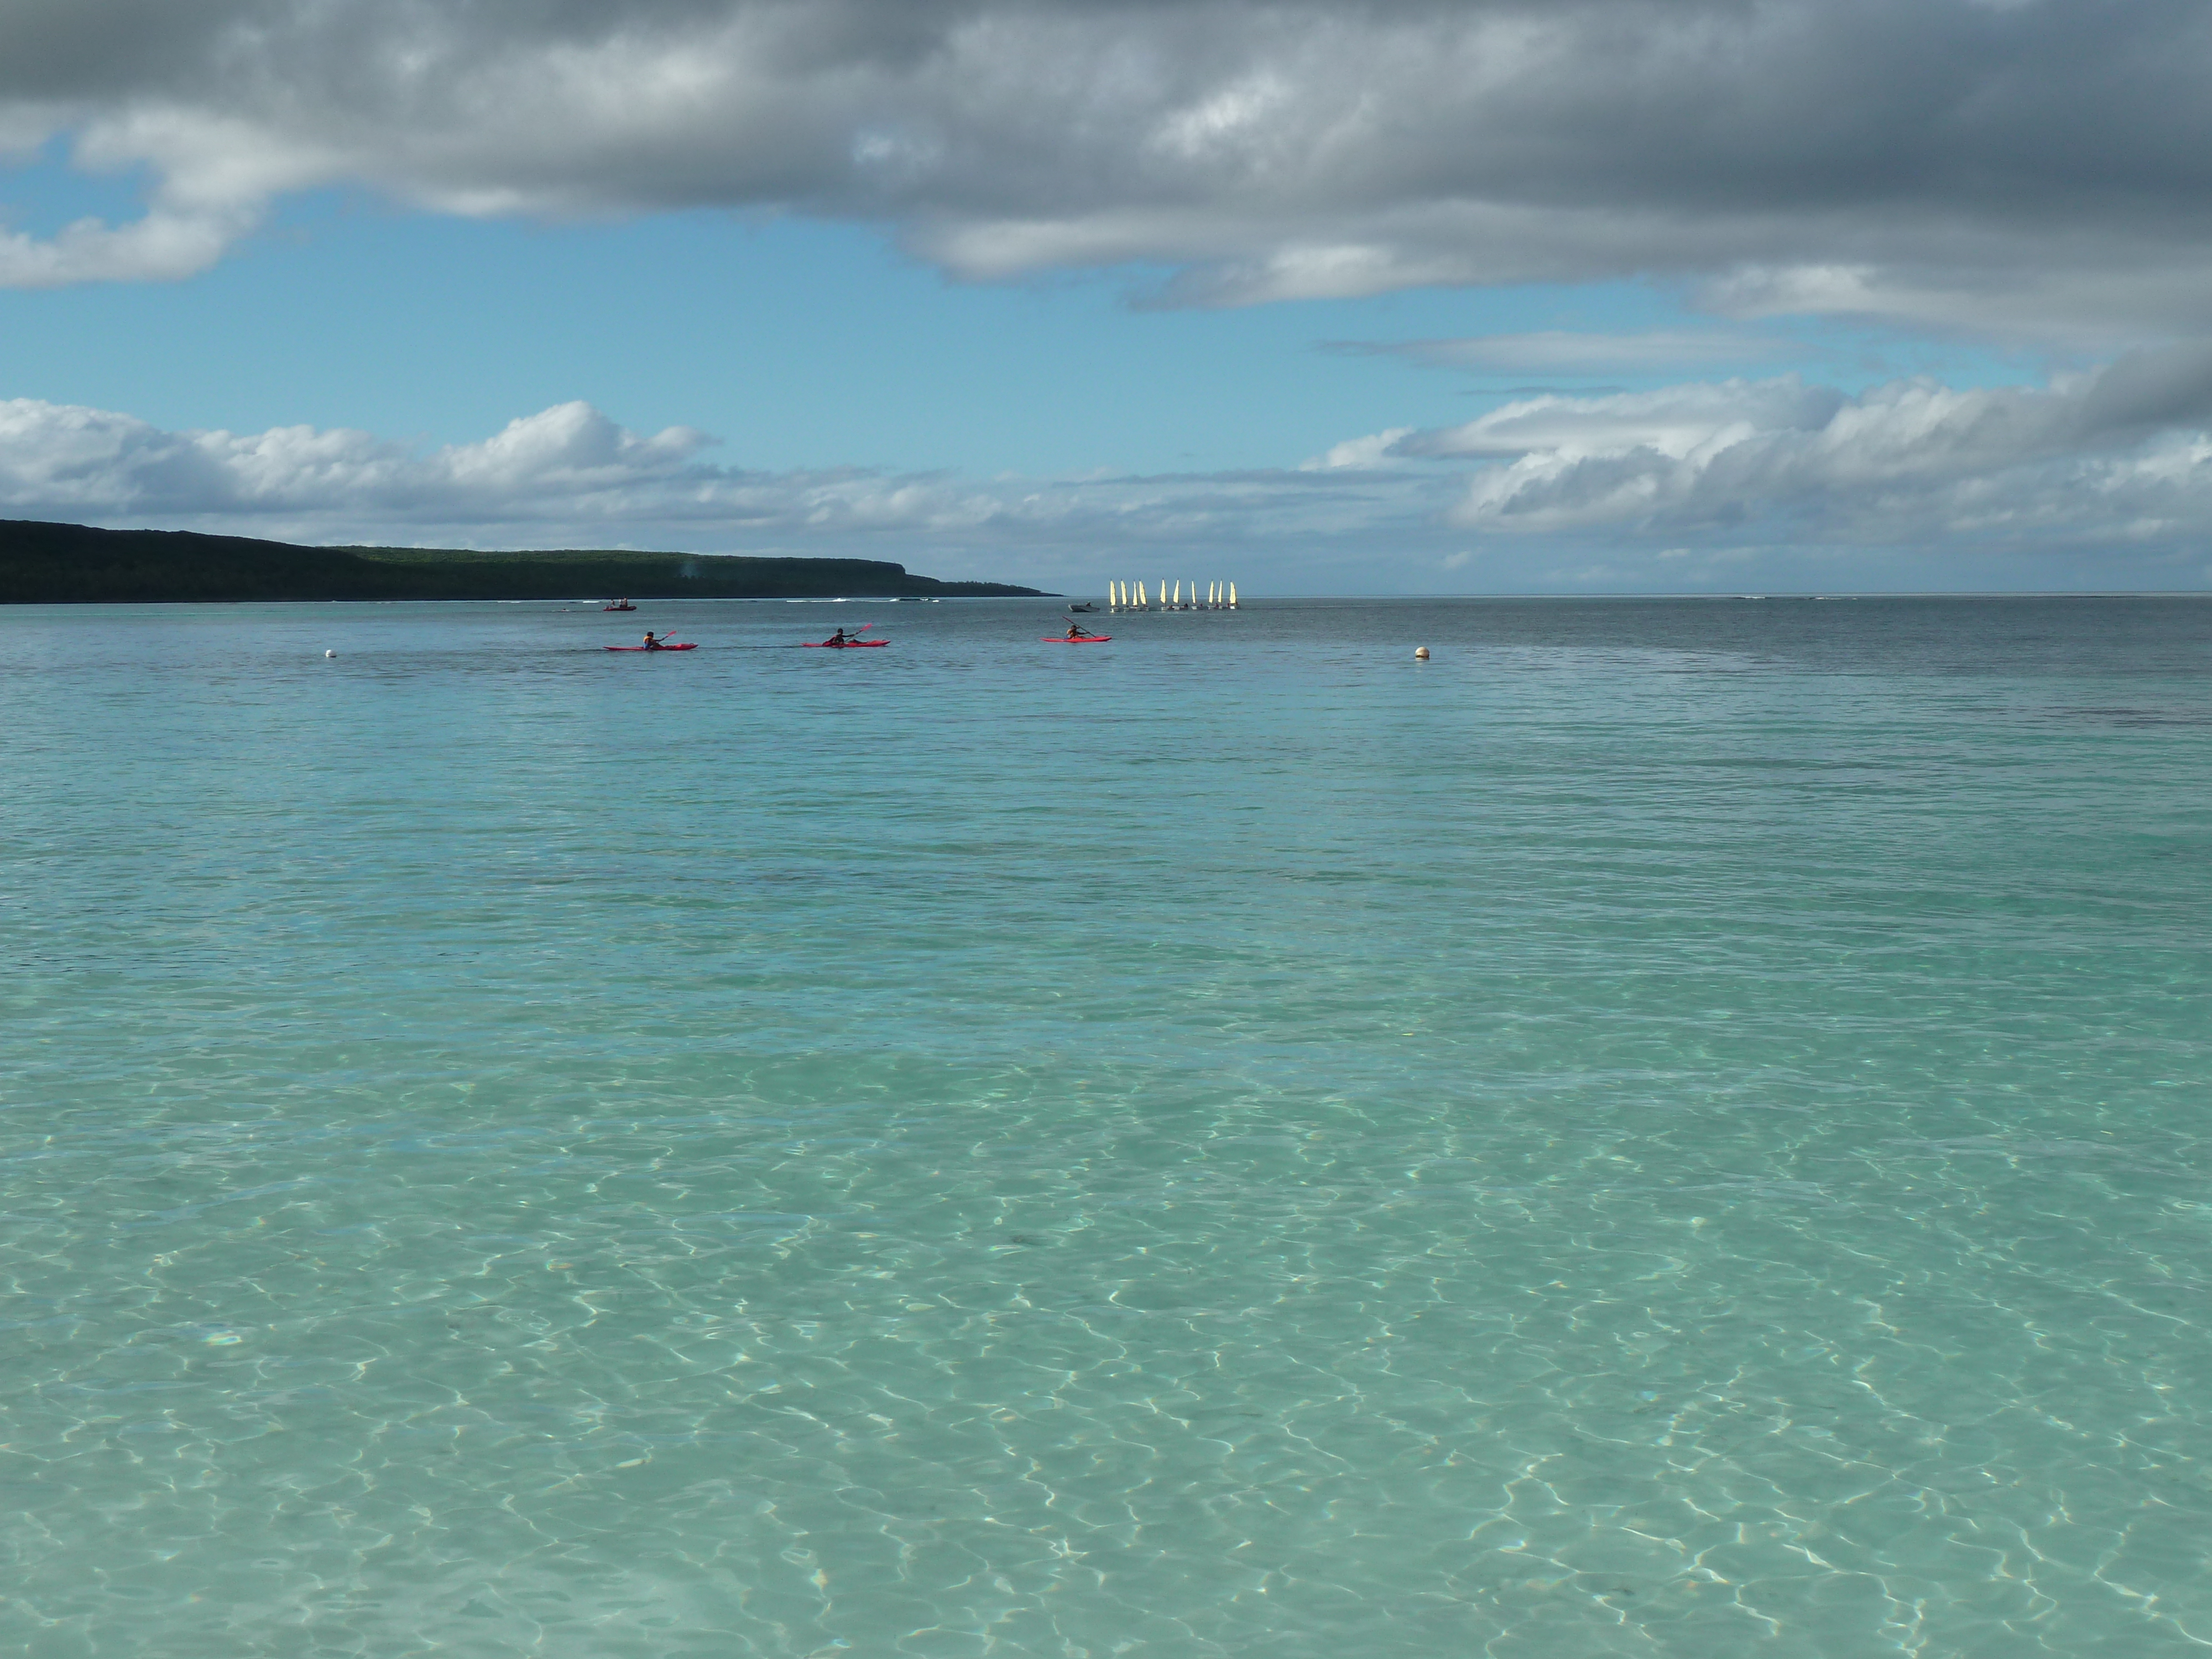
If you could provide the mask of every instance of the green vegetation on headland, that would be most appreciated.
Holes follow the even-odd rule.
[[[999,583],[939,580],[908,574],[899,563],[860,559],[714,556],[610,550],[507,552],[363,547],[316,547],[192,532],[100,529],[59,523],[0,520],[0,603],[97,603],[185,601],[555,599],[999,597],[1037,595],[1041,590]]]

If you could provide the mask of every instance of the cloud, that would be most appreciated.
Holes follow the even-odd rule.
[[[1370,469],[1391,465],[1401,453],[1401,446],[1415,433],[1412,427],[1389,428],[1376,434],[1340,442],[1320,455],[1301,463],[1302,471],[1338,471],[1348,469]]]
[[[1571,376],[1686,369],[1770,361],[1794,354],[1798,349],[1787,340],[1749,332],[1711,331],[1650,331],[1629,335],[1547,331],[1456,339],[1428,339],[1394,342],[1331,342],[1328,349],[1355,355],[1401,356],[1425,366],[1496,372],[1545,374]]]
[[[617,513],[644,491],[684,493],[708,484],[723,489],[732,504],[744,500],[745,478],[697,466],[690,456],[707,441],[688,428],[672,428],[650,439],[627,433],[586,404],[572,402],[514,422],[489,441],[444,447],[425,457],[359,431],[291,427],[243,436],[222,431],[167,432],[127,415],[19,398],[0,403],[0,505],[25,514],[142,514],[166,517],[356,513],[399,523],[422,517],[458,524],[477,519]]]
[[[1903,380],[1853,396],[1794,379],[1692,384],[1600,398],[1546,397],[1507,404],[1461,426],[1399,439],[1397,454],[1481,461],[1447,519],[1460,527],[1516,536],[1610,532],[1677,540],[1693,533],[1774,544],[1899,543],[2093,547],[2113,541],[2201,545],[2212,526],[2212,346],[2131,355],[2094,374],[2060,376],[2045,387],[1953,388],[1927,379]]]
[[[167,430],[126,414],[22,399],[0,402],[0,516],[223,532],[313,542],[513,547],[644,546],[699,551],[785,552],[930,560],[935,568],[1022,571],[1048,580],[1071,560],[1088,570],[1102,554],[1144,558],[1266,546],[1275,559],[1322,544],[1343,550],[1375,534],[1421,538],[1449,505],[1452,479],[1318,476],[1297,471],[971,482],[940,475],[896,475],[861,467],[768,472],[714,464],[702,457],[714,441],[685,427],[640,435],[580,401],[550,407],[481,441],[421,451],[362,431],[290,426],[256,434]]]
[[[1634,549],[1662,563],[1884,544],[2022,555],[2064,550],[2094,561],[2115,546],[2181,557],[2212,538],[2212,344],[2132,354],[2095,373],[2060,375],[2045,386],[1955,388],[1921,377],[1852,394],[1789,377],[1683,383],[1645,392],[1521,398],[1451,428],[1396,428],[1346,441],[1299,465],[1235,472],[977,480],[852,467],[768,472],[708,459],[714,440],[685,427],[636,434],[580,401],[546,408],[479,441],[424,449],[355,430],[287,427],[254,434],[167,430],[126,414],[22,399],[0,402],[0,515],[221,530],[301,540],[503,546],[648,545],[696,550],[972,556],[1049,576],[1068,559],[1240,550],[1269,557],[1321,556],[1376,576],[1433,552],[1441,569],[1474,532],[1485,548],[1519,547],[1541,567],[1547,549]]]
[[[217,531],[313,542],[511,547],[602,545],[889,557],[933,570],[1086,588],[1101,573],[1237,573],[1305,591],[1424,591],[1467,580],[1512,592],[1579,586],[1677,591],[1710,584],[1820,586],[2203,586],[2212,575],[2212,344],[2138,353],[2039,386],[1951,387],[1929,379],[1902,380],[1854,395],[1790,377],[1686,383],[1616,395],[1522,398],[1446,429],[1397,428],[1342,442],[1304,464],[1231,472],[978,480],[853,467],[769,472],[709,459],[714,440],[683,426],[641,434],[582,402],[554,405],[473,442],[415,447],[360,431],[288,426],[255,434],[167,430],[126,414],[22,399],[0,402],[0,516]]]
[[[564,217],[702,207],[773,210],[884,224],[920,256],[977,279],[1135,261],[1176,270],[1165,297],[1193,304],[1362,295],[1416,283],[1508,283],[1651,276],[1696,279],[1723,314],[1847,313],[2092,345],[2211,328],[2212,14],[2175,0],[1995,5],[1984,0],[523,0],[491,7],[368,0],[20,0],[0,15],[0,148],[25,155],[58,134],[84,168],[149,170],[145,221],[0,240],[0,283],[172,276],[205,265],[288,191],[349,183],[438,212]]]

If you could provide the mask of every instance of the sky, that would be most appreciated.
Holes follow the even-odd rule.
[[[651,548],[892,558],[918,571],[1093,592],[1110,580],[1236,580],[1246,593],[2203,589],[2212,584],[2212,10],[2166,0],[1334,0],[1325,5],[1168,0],[9,0],[0,6],[0,516],[409,546]]]

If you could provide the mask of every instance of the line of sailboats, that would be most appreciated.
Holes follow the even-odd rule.
[[[1109,581],[1109,608],[1115,612],[1158,611],[1233,611],[1239,608],[1235,582],[1210,582],[1201,600],[1198,583],[1188,583],[1188,598],[1185,599],[1185,584],[1178,580],[1171,588],[1166,581],[1158,584],[1157,593],[1149,595],[1146,581],[1133,582]]]

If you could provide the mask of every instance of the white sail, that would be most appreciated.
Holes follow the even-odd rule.
[[[1229,586],[1229,603],[1231,609],[1237,608],[1237,599],[1236,585],[1233,581]]]
[[[1146,603],[1145,583],[1140,580],[1137,585],[1137,605],[1139,609],[1144,608]]]

